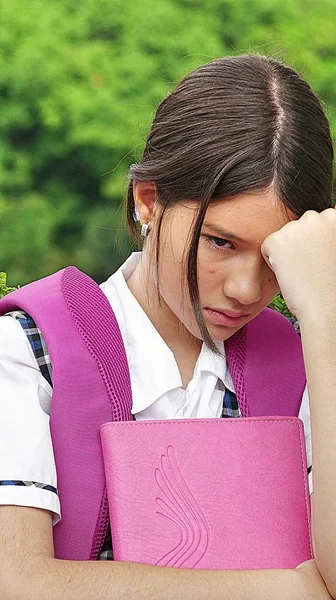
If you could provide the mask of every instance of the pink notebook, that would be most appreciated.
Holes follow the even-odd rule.
[[[303,424],[298,418],[271,417],[267,418],[201,419],[106,423],[100,428],[106,476],[114,556],[115,560],[130,561],[173,567],[213,569],[244,569],[293,568],[312,557],[310,530],[310,510]]]

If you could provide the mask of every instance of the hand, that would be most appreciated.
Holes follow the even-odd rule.
[[[309,560],[299,565],[296,569],[300,571],[300,575],[302,575],[302,582],[304,594],[303,593],[303,598],[312,598],[320,600],[333,600],[328,591],[320,574],[316,565],[315,560]]]
[[[326,316],[334,312],[334,305],[336,297],[336,211],[332,209],[327,209],[320,213],[313,211],[308,211],[299,219],[288,223],[278,231],[267,237],[262,244],[261,250],[265,260],[275,274],[280,288],[287,304],[292,313],[300,320],[305,316],[320,314]]]

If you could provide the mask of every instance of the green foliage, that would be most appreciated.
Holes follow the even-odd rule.
[[[14,291],[15,288],[7,286],[7,276],[5,272],[0,272],[0,299],[12,291]]]
[[[279,312],[289,319],[296,319],[296,318],[291,312],[288,308],[284,299],[283,298],[282,294],[280,292],[273,300],[269,306],[271,308]]]
[[[110,274],[120,263],[130,247],[120,209],[125,190],[128,165],[139,157],[155,106],[185,73],[198,65],[221,55],[255,51],[284,59],[302,72],[326,104],[334,133],[336,133],[336,113],[331,111],[336,102],[336,42],[333,29],[334,23],[335,0],[190,0],[143,0],[139,2],[128,0],[53,0],[30,0],[28,9],[25,0],[0,0],[0,107],[1,111],[0,150],[0,248],[1,266],[7,269],[13,281],[25,283],[73,262],[99,281]]]

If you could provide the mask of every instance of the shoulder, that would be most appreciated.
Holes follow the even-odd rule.
[[[6,340],[10,338],[13,339],[18,340],[18,342],[26,341],[26,337],[22,327],[19,320],[22,313],[18,311],[11,311],[13,312],[3,314],[0,318],[0,347],[5,346],[6,344]]]
[[[80,296],[81,292],[85,295],[85,287],[99,288],[98,284],[92,280],[89,276],[73,266],[69,266],[50,275],[27,284],[20,288],[15,290],[0,300],[0,315],[16,309],[22,309],[27,310],[30,305],[43,307],[52,305],[65,295],[71,296],[72,294],[76,294]]]
[[[277,372],[281,380],[289,372],[296,375],[300,384],[305,381],[305,374],[302,347],[300,338],[292,323],[288,319],[278,312],[267,308],[262,311],[255,318],[228,340],[229,351],[241,356],[241,360],[245,363],[245,371],[251,372],[251,376],[256,379],[256,374],[261,373],[272,379]]]
[[[269,343],[275,343],[282,344],[291,341],[296,347],[300,348],[301,346],[300,339],[297,333],[297,329],[294,325],[292,321],[280,313],[272,309],[266,308],[247,325],[247,331],[248,335],[259,339],[262,337],[266,337]]]
[[[265,308],[257,315],[253,321],[256,321],[268,323],[276,323],[283,324],[281,325],[287,324],[291,325],[291,320],[286,317],[278,311],[270,308]]]
[[[242,366],[245,391],[252,416],[269,415],[298,415],[305,383],[305,373],[301,341],[291,322],[282,315],[270,309],[265,309],[254,319],[246,325],[243,342],[235,348],[237,356]]]
[[[15,312],[10,314],[6,314],[0,317],[0,371],[2,382],[6,373],[6,379],[11,380],[11,374],[17,379],[19,371],[22,375],[23,380],[25,375],[34,376],[34,372],[39,369],[30,348],[29,341],[21,324],[19,318],[15,316]]]
[[[286,368],[296,365],[300,371],[304,370],[302,347],[300,338],[292,323],[288,319],[278,312],[267,308],[262,311],[256,318],[247,325],[247,338],[246,345],[248,354],[258,356],[262,360],[267,360],[268,363],[274,365],[278,362]]]
[[[29,283],[11,292],[0,300],[0,314],[4,315],[6,313],[14,310],[23,308],[23,304],[26,300],[35,299],[39,302],[49,291],[52,292],[59,284],[66,269],[64,269],[53,274]]]

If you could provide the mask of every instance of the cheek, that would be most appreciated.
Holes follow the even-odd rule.
[[[263,296],[270,297],[272,300],[279,292],[279,286],[274,274],[270,272],[265,280],[263,286]]]
[[[225,279],[224,275],[223,270],[215,266],[205,266],[199,265],[199,289],[201,294],[205,290],[213,290],[223,286],[224,279]]]

